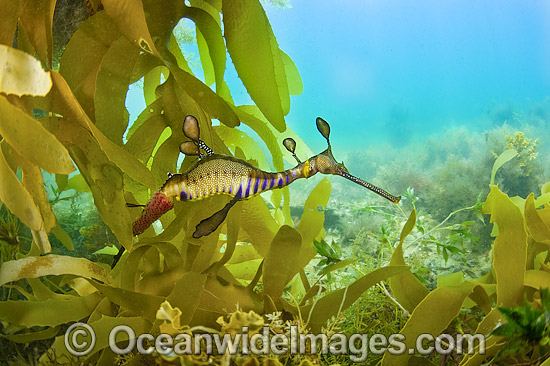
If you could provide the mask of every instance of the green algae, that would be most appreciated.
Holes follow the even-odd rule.
[[[253,0],[222,2],[176,1],[160,5],[153,1],[133,2],[128,10],[115,1],[102,1],[105,11],[99,11],[82,24],[74,34],[60,61],[60,73],[50,70],[52,63],[51,7],[38,8],[30,1],[20,1],[18,10],[5,11],[0,40],[10,50],[17,23],[20,48],[30,57],[36,53],[50,73],[53,85],[49,95],[1,98],[0,111],[20,121],[15,130],[0,130],[2,145],[0,200],[33,232],[33,250],[0,266],[0,282],[29,299],[10,299],[0,304],[0,319],[19,329],[5,338],[26,342],[58,336],[43,362],[63,355],[63,336],[57,325],[86,318],[101,340],[87,362],[112,365],[114,357],[106,344],[108,330],[119,324],[133,325],[135,332],[157,332],[161,329],[155,314],[164,299],[182,311],[180,320],[187,325],[215,326],[218,317],[240,309],[265,314],[278,310],[303,322],[303,326],[318,332],[368,291],[387,278],[396,301],[410,316],[400,331],[411,343],[415,335],[429,331],[437,334],[453,326],[463,311],[481,311],[482,316],[468,320],[469,328],[488,334],[502,319],[495,306],[516,306],[526,294],[531,307],[538,307],[537,290],[548,286],[548,237],[550,222],[546,198],[511,199],[493,184],[499,167],[514,156],[508,152],[493,165],[490,191],[482,210],[499,229],[494,244],[492,269],[487,276],[468,280],[460,273],[441,278],[436,288],[430,290],[408,269],[402,246],[419,222],[413,209],[397,241],[398,230],[383,237],[389,246],[397,242],[389,266],[374,269],[325,294],[323,281],[330,271],[321,272],[312,285],[306,275],[307,265],[315,257],[314,242],[324,240],[325,211],[332,187],[328,180],[322,180],[309,195],[299,224],[294,229],[290,212],[290,197],[287,189],[272,194],[273,211],[260,196],[237,204],[225,223],[213,235],[197,240],[190,236],[199,220],[223,206],[228,198],[220,197],[197,203],[181,204],[161,220],[164,231],[157,236],[152,228],[137,241],[131,238],[131,222],[139,213],[125,205],[131,201],[142,202],[163,183],[166,173],[188,168],[193,161],[188,157],[177,168],[178,146],[184,138],[181,132],[182,115],[198,115],[205,141],[217,151],[228,154],[232,146],[235,154],[281,170],[284,166],[280,140],[291,135],[298,142],[297,155],[308,155],[307,146],[287,129],[284,117],[290,109],[290,95],[299,94],[304,86],[290,57],[280,50],[260,3]],[[38,172],[41,168],[53,172],[60,192],[72,188],[91,191],[98,213],[118,242],[129,250],[114,269],[80,258],[55,255],[39,256],[50,251],[47,233],[53,233],[71,247],[62,228],[51,215]],[[205,84],[193,74],[172,32],[182,16],[196,23],[200,56],[205,75]],[[227,51],[256,106],[235,106],[225,79]],[[143,77],[147,107],[131,128],[124,103],[128,86]],[[489,360],[503,344],[494,335],[486,339],[491,352],[463,357],[462,364],[478,365]],[[272,158],[259,159],[260,144],[237,134],[240,121],[253,129],[267,146]],[[381,365],[406,364],[409,356],[385,355]],[[343,271],[356,262],[356,258],[343,258],[337,271]],[[24,16],[18,25],[17,13],[39,14],[39,21],[33,22]],[[40,121],[31,116],[33,108],[46,112]],[[46,143],[53,153],[46,153],[31,141]],[[74,161],[79,173],[68,178]],[[6,152],[9,146],[27,161]],[[39,277],[49,286],[40,287],[34,280]],[[211,119],[218,119],[224,126],[213,127]],[[17,166],[24,172],[23,180],[17,174]]]

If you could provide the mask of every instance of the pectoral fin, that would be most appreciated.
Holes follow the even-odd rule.
[[[233,205],[242,198],[239,196],[235,196],[231,201],[226,204],[223,208],[215,213],[211,216],[207,218],[202,220],[196,227],[196,229],[192,236],[195,238],[199,238],[210,234],[216,230],[220,224],[224,221],[226,217],[228,212]]]

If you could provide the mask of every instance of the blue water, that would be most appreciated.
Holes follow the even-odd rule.
[[[296,63],[304,84],[302,95],[291,97],[291,110],[286,119],[288,125],[303,138],[314,151],[324,150],[324,140],[317,135],[314,125],[315,117],[322,116],[332,125],[332,143],[339,150],[381,143],[389,143],[398,147],[437,133],[448,127],[464,126],[479,132],[500,124],[512,112],[520,114],[530,107],[544,105],[550,112],[550,1],[518,0],[423,0],[369,0],[313,1],[291,0],[289,10],[263,4],[280,46]],[[228,56],[226,79],[237,105],[253,103],[237,76]],[[140,88],[132,87],[127,102],[127,106],[133,121],[145,106]],[[203,80],[196,45],[180,45],[187,51],[195,54],[197,66],[192,69]],[[192,21],[187,21],[188,26],[193,27]]]
[[[465,125],[474,128],[487,127],[487,119],[495,110],[504,106],[517,111],[541,102],[550,95],[550,2],[523,0],[484,0],[480,1],[450,0],[415,1],[411,0],[343,1],[318,0],[314,2],[294,0],[291,8],[282,10],[266,5],[267,13],[281,48],[296,62],[304,83],[304,94],[292,98],[291,111],[286,121],[297,133],[305,137],[312,131],[314,118],[319,114],[332,123],[335,142],[368,143],[387,141],[395,144],[406,143],[408,135],[421,136],[433,134],[448,126]]]

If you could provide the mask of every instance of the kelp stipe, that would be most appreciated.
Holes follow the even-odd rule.
[[[330,144],[330,125],[321,118],[317,118],[317,128],[327,141],[328,147],[325,151],[301,162],[294,152],[296,145],[295,140],[288,138],[282,143],[298,162],[297,166],[281,172],[265,172],[240,159],[214,153],[200,138],[200,132],[197,119],[192,116],[187,116],[184,121],[183,132],[192,141],[184,142],[180,145],[180,151],[186,154],[199,156],[199,161],[186,173],[172,175],[158,192],[154,195],[146,206],[140,218],[134,223],[133,230],[134,236],[142,233],[157,219],[173,207],[173,200],[186,201],[198,200],[218,194],[224,194],[234,198],[223,208],[198,224],[193,235],[195,239],[212,233],[224,221],[228,211],[238,201],[249,198],[265,191],[285,187],[297,179],[311,177],[317,173],[339,175],[364,187],[395,203],[399,203],[400,197],[394,196],[382,189],[351,175],[343,164],[336,161],[333,156]]]

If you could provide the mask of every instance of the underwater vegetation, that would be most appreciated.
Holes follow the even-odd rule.
[[[311,177],[318,173],[341,176],[372,191],[394,203],[398,203],[402,197],[396,197],[381,189],[350,174],[344,165],[336,161],[332,153],[330,142],[330,125],[319,116],[316,120],[317,129],[327,141],[328,147],[325,151],[310,158],[303,162],[295,155],[296,143],[293,138],[284,138],[283,145],[293,156],[299,165],[281,172],[266,172],[242,160],[229,156],[217,154],[200,139],[200,132],[197,119],[190,115],[185,117],[182,129],[185,136],[192,140],[184,142],[180,145],[180,151],[186,155],[197,156],[199,160],[184,174],[170,174],[160,191],[156,192],[147,204],[141,216],[133,223],[133,236],[138,235],[142,233],[165,213],[173,208],[174,200],[185,201],[201,200],[214,195],[224,194],[233,198],[221,210],[216,212],[211,216],[202,220],[197,226],[192,236],[196,239],[214,232],[225,219],[232,206],[239,201],[249,198],[266,191],[284,188],[298,179]]]
[[[550,183],[543,182],[537,140],[515,131],[495,131],[485,139],[493,142],[477,165],[465,158],[478,144],[444,143],[462,159],[437,150],[424,153],[436,172],[430,180],[409,165],[368,166],[351,172],[387,184],[391,192],[404,192],[400,205],[330,199],[333,184],[326,177],[313,182],[298,210],[287,186],[242,200],[218,194],[198,201],[177,202],[154,222],[132,231],[141,209],[166,181],[168,172],[175,178],[208,160],[209,150],[264,172],[285,172],[293,154],[302,173],[332,154],[329,148],[317,156],[285,125],[292,95],[299,95],[304,87],[292,59],[280,49],[261,4],[256,0],[209,1],[86,0],[87,14],[64,48],[61,37],[54,42],[55,1],[0,0],[0,161],[0,287],[0,351],[6,364],[78,365],[82,364],[267,365],[353,364],[350,354],[261,355],[187,354],[116,355],[109,347],[109,330],[118,325],[131,326],[136,334],[235,334],[247,325],[251,335],[268,325],[270,334],[288,334],[294,325],[304,334],[401,333],[406,348],[413,348],[418,334],[483,335],[487,352],[481,351],[479,340],[470,339],[462,346],[472,352],[418,355],[385,353],[369,354],[364,363],[444,365],[520,364],[548,366],[550,259]],[[87,323],[97,335],[94,351],[81,357],[72,356],[64,345],[64,333],[74,321]],[[184,18],[193,21],[203,77],[195,75],[179,43],[177,25]],[[255,105],[235,105],[226,78],[227,54]],[[147,106],[132,124],[125,105],[129,85],[140,81]],[[472,272],[465,253],[480,245],[476,233],[492,231],[481,250],[486,264],[482,273]],[[427,252],[445,262],[464,256],[459,266],[443,274],[419,260]],[[364,216],[367,224],[345,229],[330,226],[344,220],[338,205],[348,205],[349,215]],[[207,228],[207,235],[193,235],[203,221],[221,211],[225,215]],[[197,135],[181,129],[186,115],[196,116]],[[342,176],[366,186],[334,160]],[[114,268],[109,265],[119,246],[126,249]],[[319,132],[329,141],[328,124],[318,123]],[[256,140],[238,128],[244,124],[260,138]],[[130,340],[122,335],[114,341],[121,346]],[[180,149],[189,153],[180,161]],[[395,202],[398,198],[378,191]]]

